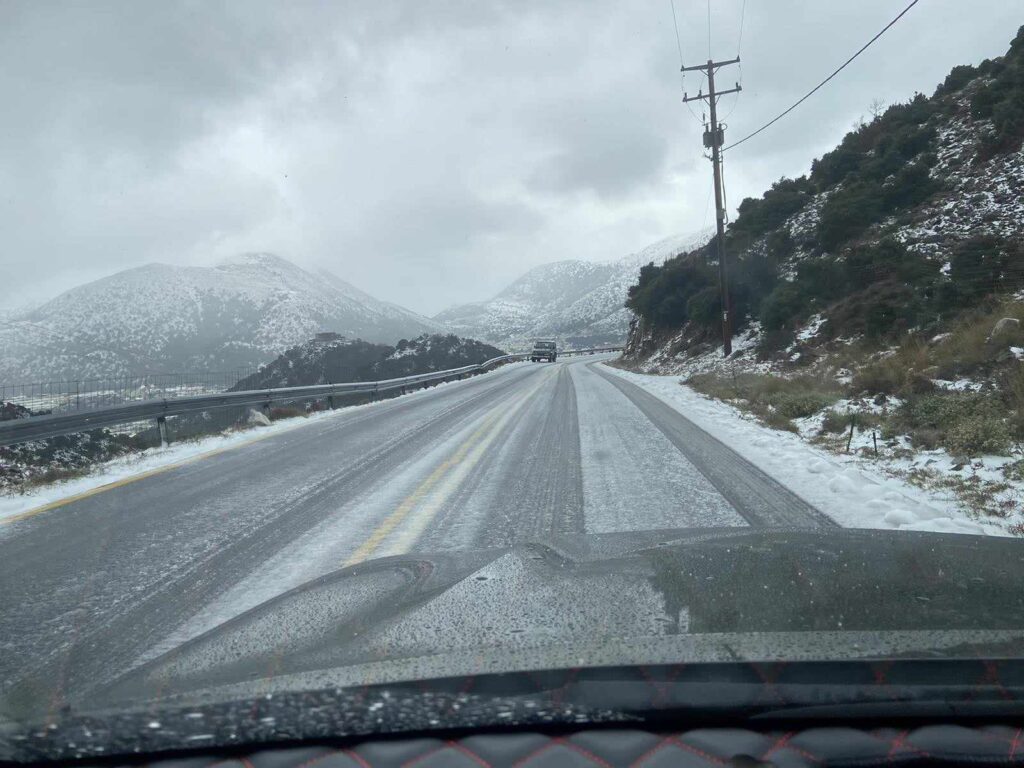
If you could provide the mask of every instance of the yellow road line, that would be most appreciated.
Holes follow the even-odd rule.
[[[477,429],[470,436],[451,457],[440,463],[426,479],[407,497],[398,506],[345,562],[346,567],[363,561],[373,553],[390,533],[396,528],[427,494],[448,470],[460,462],[474,445],[499,416],[495,414],[490,417]]]
[[[426,505],[430,514],[415,525],[406,538],[413,538],[425,528],[448,495],[457,487],[457,483],[440,482],[451,479],[451,474],[465,475],[483,456],[486,448],[517,411],[546,383],[551,375],[544,375],[538,384],[512,401],[498,406],[449,458],[441,462],[396,508],[371,534],[343,564],[346,568],[364,561],[376,552],[383,542],[416,510],[426,501],[433,502]],[[428,495],[441,483],[441,498],[429,500]],[[388,554],[398,554],[403,550],[406,542],[402,541]],[[471,450],[473,455],[460,472],[452,472],[464,462]]]

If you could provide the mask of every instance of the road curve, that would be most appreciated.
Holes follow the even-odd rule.
[[[475,378],[369,406],[340,410],[329,417],[0,527],[0,690],[33,697],[45,695],[58,703],[303,582],[348,564],[392,554],[497,546],[564,533],[746,525],[817,527],[830,524],[824,516],[653,396],[583,358],[550,364],[518,364]]]

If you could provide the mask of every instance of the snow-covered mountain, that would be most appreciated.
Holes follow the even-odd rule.
[[[659,265],[667,258],[695,247],[708,238],[706,233],[666,238],[634,253],[611,262],[599,263],[576,260],[559,261],[533,268],[490,300],[457,306],[443,311],[432,318],[460,335],[476,338],[513,349],[523,347],[534,337],[553,337],[565,344],[584,346],[623,342],[628,331],[630,314],[624,306],[628,287],[636,282],[640,267],[653,261]]]
[[[224,370],[266,362],[290,347],[326,330],[385,344],[439,330],[439,324],[400,307],[373,298],[327,271],[309,272],[280,257],[263,253],[238,256],[211,267],[189,267],[154,264],[128,270],[71,290],[29,312],[6,319],[0,327],[0,382],[15,382],[118,375],[130,372]]]

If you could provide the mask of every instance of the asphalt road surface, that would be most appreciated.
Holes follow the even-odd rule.
[[[393,554],[498,546],[569,532],[605,532],[715,526],[819,527],[831,524],[818,512],[655,397],[602,369],[591,357],[546,364],[519,363],[485,375],[368,406],[340,410],[325,418],[0,527],[0,690],[41,696],[40,685],[60,684],[46,693],[57,700],[114,676],[286,590],[345,565]]]

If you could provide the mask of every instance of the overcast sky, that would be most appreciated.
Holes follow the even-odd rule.
[[[710,164],[701,155],[701,127],[681,102],[679,59],[669,0],[397,2],[225,2],[0,0],[0,306],[12,307],[52,296],[77,284],[150,261],[206,265],[242,251],[271,251],[308,267],[326,267],[372,294],[430,315],[454,303],[488,298],[530,266],[566,258],[610,260],[672,234],[692,232],[714,222],[709,208]],[[952,66],[1002,54],[1024,18],[1024,0],[924,0],[846,71],[792,115],[728,156],[725,170],[730,207],[784,175],[805,173],[813,157],[832,147],[875,98],[889,103],[932,90]],[[711,45],[715,59],[742,55],[743,65],[721,71],[724,86],[742,78],[743,94],[721,100],[731,139],[737,139],[795,100],[887,23],[908,0],[747,0],[740,42],[741,0],[712,0]],[[709,58],[706,0],[675,0],[685,63]],[[695,72],[686,76],[685,89],[695,93],[703,82]]]

